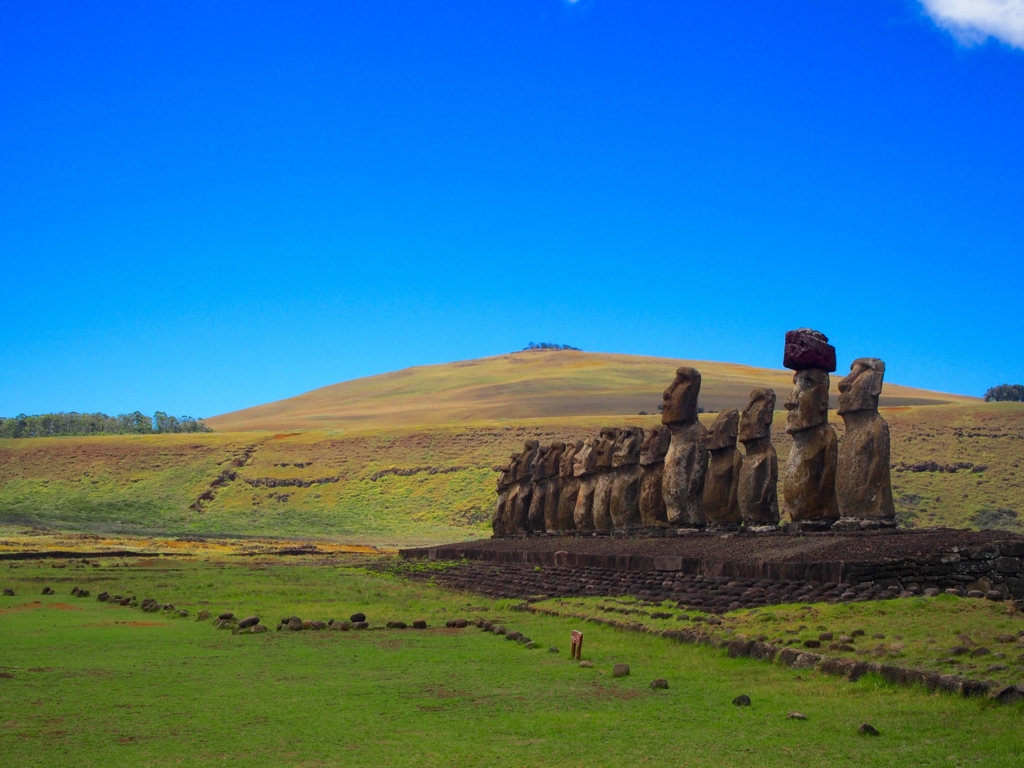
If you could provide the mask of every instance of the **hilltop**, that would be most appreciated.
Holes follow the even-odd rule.
[[[425,425],[447,425],[515,419],[638,415],[641,411],[656,413],[663,391],[679,366],[694,366],[702,372],[701,407],[708,411],[744,406],[753,387],[772,387],[779,395],[778,409],[792,387],[792,372],[729,363],[561,350],[532,350],[481,359],[410,368],[335,384],[282,400],[206,419],[206,423],[218,432],[266,430],[391,428]],[[977,398],[934,392],[886,382],[880,403],[884,407],[978,402]],[[840,375],[832,376],[833,399],[837,394]]]

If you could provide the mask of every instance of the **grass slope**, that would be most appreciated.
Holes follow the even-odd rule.
[[[417,367],[332,385],[288,399],[206,419],[207,424],[219,431],[405,427],[413,425],[451,425],[472,421],[579,416],[635,415],[641,411],[655,413],[677,367],[690,364],[702,372],[701,406],[710,411],[744,406],[753,387],[772,387],[780,394],[779,407],[792,387],[792,373],[786,370],[764,369],[729,363],[566,351],[531,351],[440,365]],[[967,397],[938,393],[886,383],[881,404],[893,406],[977,401]],[[840,376],[833,376],[833,398],[837,395]]]
[[[18,597],[0,597],[4,650],[0,678],[0,747],[6,764],[22,766],[195,764],[366,765],[602,765],[651,764],[792,766],[797,765],[1018,765],[1024,739],[1019,723],[1023,709],[890,686],[870,675],[855,683],[744,659],[727,659],[720,649],[676,645],[652,636],[587,625],[584,654],[595,666],[586,670],[567,660],[569,630],[583,627],[578,620],[509,612],[504,604],[374,575],[350,561],[296,563],[270,558],[213,560],[153,560],[56,571],[43,562],[4,571],[3,587],[14,587]],[[256,613],[269,623],[288,615],[326,619],[364,610],[374,627],[393,619],[426,619],[432,628],[425,631],[313,632],[233,635],[199,622],[68,597],[72,585],[160,599],[188,609]],[[444,620],[459,616],[492,618],[562,652],[534,651],[474,629],[445,630]],[[929,603],[929,621],[938,623],[949,602]],[[629,677],[613,679],[610,668],[620,661],[631,665]],[[863,721],[882,731],[876,739],[856,734]],[[752,707],[734,707],[730,701],[739,694],[750,695]],[[650,690],[651,679],[667,678],[669,690]],[[36,597],[45,584],[58,590],[55,597]],[[807,715],[807,721],[786,720],[793,709]],[[862,620],[846,615],[843,626]]]
[[[333,431],[0,440],[0,523],[48,526],[65,530],[102,532],[317,537],[380,545],[426,544],[488,535],[496,468],[529,437],[546,441],[583,438],[605,424],[651,426],[657,416],[566,417],[427,427]],[[1024,510],[1024,405],[1005,403],[884,408],[892,432],[893,483],[898,512],[905,525],[1020,529],[1016,515]],[[779,412],[772,437],[784,463],[791,445]],[[983,471],[943,471],[963,462],[986,467]],[[911,471],[933,461],[938,471]],[[834,425],[841,436],[842,420],[834,419]]]

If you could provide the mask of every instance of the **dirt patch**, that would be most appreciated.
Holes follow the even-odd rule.
[[[603,684],[599,682],[593,682],[586,685],[586,694],[591,697],[600,700],[630,700],[638,698],[641,694],[639,691],[613,686]]]
[[[0,609],[0,614],[42,609],[49,610],[62,610],[66,611],[79,610],[83,609],[66,603],[43,603],[39,601],[34,602],[17,605],[6,609]]]

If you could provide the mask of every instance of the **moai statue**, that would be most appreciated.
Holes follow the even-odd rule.
[[[524,450],[519,454],[515,469],[514,480],[514,485],[509,497],[508,506],[510,514],[510,524],[508,533],[513,534],[529,533],[529,511],[533,493],[533,479],[532,474],[539,451],[539,443],[535,440],[527,440],[524,445]]]
[[[641,446],[640,463],[642,473],[640,487],[640,498],[639,502],[641,519],[644,526],[651,527],[664,527],[668,525],[662,487],[665,456],[669,448],[671,433],[667,427],[657,426],[647,431]]]
[[[512,461],[502,468],[497,479],[497,499],[494,513],[492,519],[493,536],[501,536],[507,533],[508,514],[507,507],[511,484],[512,472],[515,456]]]
[[[748,527],[773,526],[779,524],[778,483],[778,462],[776,452],[771,442],[771,429],[776,401],[776,394],[773,389],[754,389],[740,421],[739,439],[744,445],[745,453],[739,478],[738,496],[739,506],[743,521]]]
[[[843,527],[880,527],[893,520],[895,515],[890,478],[890,438],[888,426],[877,410],[885,369],[884,361],[873,358],[859,358],[852,363],[850,373],[839,384],[838,413],[845,421],[845,433],[839,449],[836,479],[836,494]]]
[[[697,404],[701,381],[701,374],[695,368],[682,367],[677,370],[675,379],[663,395],[664,402],[662,420],[671,432],[670,446],[666,455],[663,478],[663,491],[668,521],[671,526],[702,528],[705,523],[702,503],[705,477],[708,463],[707,430],[698,420]]]
[[[540,530],[551,532],[558,532],[558,511],[561,487],[561,479],[559,475],[561,459],[565,450],[565,444],[561,442],[554,442],[549,447],[544,459],[542,468],[541,493],[544,499]]]
[[[742,518],[738,502],[737,493],[743,456],[736,447],[739,419],[738,409],[732,408],[720,412],[711,428],[708,443],[711,458],[703,494],[703,511],[708,525],[725,527],[741,524]]]
[[[557,518],[557,530],[561,532],[567,532],[575,530],[574,513],[578,496],[580,483],[574,472],[576,454],[583,448],[583,441],[577,441],[567,445],[561,457],[559,465],[560,492],[559,496]]]
[[[595,471],[597,475],[594,494],[593,507],[593,520],[595,529],[602,532],[609,532],[613,529],[610,513],[610,506],[614,477],[612,471],[612,461],[616,443],[620,430],[613,428],[602,428],[595,450]]]
[[[544,482],[547,478],[545,473],[550,447],[540,447],[531,472],[532,480],[532,489],[527,519],[530,532],[541,532],[545,531],[544,522],[545,490]]]
[[[610,515],[613,527],[618,529],[641,526],[640,504],[640,484],[642,472],[639,466],[641,447],[644,436],[643,430],[638,427],[620,429],[612,457],[612,470],[613,480],[610,507]]]
[[[835,370],[835,350],[820,332],[806,329],[786,333],[784,365],[794,370],[794,390],[784,405],[788,412],[786,431],[793,437],[793,447],[787,460],[782,483],[786,509],[794,522],[814,521],[812,527],[827,528],[839,516],[835,493],[835,480],[838,455],[838,440],[828,421],[830,373]]]
[[[593,512],[595,489],[597,478],[595,472],[596,455],[595,451],[596,441],[592,438],[587,438],[581,447],[574,455],[573,473],[579,482],[577,497],[573,515],[576,531],[594,531],[594,526]]]

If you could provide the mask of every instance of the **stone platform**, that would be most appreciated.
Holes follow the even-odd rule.
[[[998,531],[981,532],[941,529],[856,532],[735,534],[701,532],[672,538],[621,538],[610,536],[540,536],[494,539],[399,551],[404,559],[466,561],[459,567],[431,574],[451,586],[493,596],[522,597],[565,595],[634,595],[652,600],[674,599],[682,606],[719,612],[745,606],[797,601],[855,601],[954,589],[960,594],[993,599],[1024,599],[1024,536]]]

